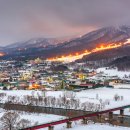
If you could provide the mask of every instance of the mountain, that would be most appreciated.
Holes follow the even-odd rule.
[[[125,71],[129,71],[130,69],[130,56],[125,56],[118,58],[109,63],[109,66],[114,67],[116,66],[118,69],[118,70]]]
[[[8,49],[14,49],[21,48],[19,49],[30,48],[40,48],[38,47],[46,48],[50,46],[55,46],[60,43],[64,42],[65,41],[70,39],[66,37],[67,38],[33,38],[29,40],[15,43],[11,44],[5,47]]]
[[[124,56],[129,56],[130,54],[130,46],[129,45],[121,47],[108,50],[106,50],[94,53],[91,54],[83,57],[81,60],[88,61],[98,61],[106,59],[108,60],[109,59],[118,58]]]
[[[41,57],[44,59],[51,57],[55,57],[56,56],[72,54],[77,52],[81,52],[87,49],[88,50],[90,50],[102,44],[102,43],[107,45],[111,43],[117,43],[122,42],[122,43],[126,42],[129,37],[130,39],[130,27],[128,26],[122,26],[116,27],[110,26],[112,27],[107,27],[96,30],[86,34],[80,37],[70,40],[64,40],[53,42],[56,40],[52,39],[41,38],[36,40],[37,39],[32,39],[24,42],[11,45],[6,47],[6,51],[8,54],[3,58],[22,58],[22,57],[30,59],[37,57]],[[127,50],[128,51],[130,49],[129,46],[125,47],[114,49],[109,50],[92,54],[87,56],[84,56],[83,60],[88,60],[88,57],[91,57],[93,59],[99,55],[99,56],[99,60],[101,55],[103,58],[102,54],[100,55],[100,53],[103,53],[105,55],[109,58],[108,55],[111,55],[112,59],[113,57],[117,57],[119,55],[130,55],[125,51]],[[19,47],[22,50],[18,50]],[[113,54],[110,54],[111,52],[111,50]],[[104,55],[104,57],[105,59],[106,57]],[[124,53],[120,52],[123,51]]]
[[[125,42],[130,36],[130,27],[126,26],[119,26],[121,27],[116,28],[118,27],[108,27],[104,28],[94,31],[91,32],[79,38],[77,38],[69,42],[67,42],[63,44],[59,47],[59,50],[63,50],[63,52],[68,52],[68,53],[72,52],[72,53],[77,51],[78,52],[82,51],[86,49],[91,49],[96,47],[102,43],[106,44],[110,43]]]
[[[59,45],[61,42],[61,45],[64,41],[68,41],[73,37],[63,37],[59,38],[34,38],[24,41],[11,44],[4,47],[0,48],[0,51],[5,53],[6,54],[3,58],[2,56],[1,59],[16,59],[21,57],[23,60],[23,57],[28,58],[33,58],[38,57],[44,55],[45,51],[50,50],[50,49],[55,47]]]
[[[117,43],[122,42],[122,43],[126,42],[129,37],[130,39],[130,27],[128,26],[123,26],[115,27],[111,26],[113,27],[108,27],[99,29],[86,34],[78,38],[73,39],[68,42],[64,42],[63,44],[60,44],[56,47],[51,49],[51,54],[49,51],[45,53],[46,57],[53,57],[63,55],[73,54],[77,52],[81,52],[87,49],[88,50],[90,50],[97,47],[98,46],[102,44],[106,44],[107,45],[111,43]]]

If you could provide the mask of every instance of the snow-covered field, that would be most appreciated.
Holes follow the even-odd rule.
[[[126,130],[130,130],[130,128],[117,126],[113,126],[105,124],[90,124],[84,125],[79,122],[74,123],[72,124],[72,128],[69,128],[69,130]],[[60,125],[54,126],[54,130],[68,130],[66,127],[66,124],[64,124]],[[48,128],[43,128],[45,129],[39,129],[42,130],[48,130]]]
[[[31,125],[32,126],[46,123],[56,121],[67,118],[62,116],[49,114],[39,113],[31,113],[27,112],[15,111],[16,112],[19,114],[20,118],[21,119],[25,119],[30,121]],[[5,109],[0,109],[0,118],[7,112],[9,111],[3,110]],[[11,112],[13,112],[12,110]]]
[[[37,123],[38,125],[41,124],[51,122],[60,120],[66,118],[58,115],[47,114],[43,114],[39,113],[41,114],[35,113],[23,113],[25,114],[22,113],[20,114],[22,119],[27,119],[28,120],[33,124]]]
[[[31,122],[30,126],[32,126],[46,123],[59,120],[66,118],[66,117],[54,115],[51,114],[31,113],[16,111],[17,112],[19,113],[21,119],[26,119],[30,121]],[[130,130],[130,128],[118,126],[114,126],[107,124],[103,124],[95,123],[97,124],[90,123],[86,125],[82,124],[81,121],[80,119],[80,121],[76,121],[72,122],[72,128],[69,128],[69,130],[104,130],[104,129],[107,130]],[[68,130],[66,127],[66,123],[65,123],[63,124],[62,124],[54,126],[54,130]],[[3,116],[6,111],[2,109],[0,109],[0,119]],[[41,128],[43,129],[38,129],[41,130],[48,130],[48,128]]]
[[[79,99],[81,103],[89,102],[97,104],[101,102],[101,101],[104,102],[108,102],[110,103],[105,105],[105,109],[113,108],[125,105],[129,105],[130,103],[130,89],[119,89],[103,88],[98,88],[100,89],[86,90],[80,92],[76,92],[76,98]],[[34,96],[39,95],[40,95],[43,93],[39,91],[20,90],[5,91],[1,90],[0,93],[6,93],[9,97],[9,95],[13,96],[17,96],[21,98],[26,95],[32,95],[32,92]],[[46,96],[53,96],[58,98],[59,97],[62,95],[63,95],[64,91],[48,91],[46,94]],[[123,100],[116,101],[115,102],[114,97],[117,93],[118,96],[123,96]],[[4,98],[3,100],[5,100]]]
[[[111,69],[101,68],[99,68],[96,70],[99,74],[99,72],[103,72],[105,74],[109,76],[117,76],[121,78],[124,78],[125,74],[126,76],[130,76],[130,71],[118,71],[118,69],[117,68]]]
[[[31,126],[32,126],[46,123],[59,120],[66,118],[66,117],[49,114],[45,114],[31,113],[16,111],[19,113],[21,119],[26,119],[30,121],[31,123],[30,127]],[[76,121],[72,122],[72,128],[69,128],[69,130],[104,130],[104,129],[107,130],[130,130],[130,128],[118,126],[114,126],[107,124],[103,124],[95,123],[97,124],[90,123],[86,125],[82,124],[81,121],[80,119],[80,121]],[[54,126],[54,130],[68,130],[66,127],[66,123],[65,123],[63,124],[62,124]],[[1,109],[0,110],[0,118],[2,117],[5,112],[5,110]],[[43,129],[38,129],[41,130],[48,130],[48,128],[41,128]]]
[[[115,87],[113,88],[115,88],[128,89],[130,89],[130,84],[113,84],[111,85]]]

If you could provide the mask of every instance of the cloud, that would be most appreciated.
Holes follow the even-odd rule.
[[[82,34],[101,27],[113,25],[120,25],[124,24],[129,25],[130,23],[130,16],[129,14],[130,10],[129,6],[130,4],[130,0],[20,0],[22,1],[14,0],[0,0],[0,43],[1,45],[6,44],[33,37],[43,36],[46,37],[57,37]]]

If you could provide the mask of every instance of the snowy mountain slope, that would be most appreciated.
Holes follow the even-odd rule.
[[[60,40],[60,42],[56,39],[48,39],[44,38],[34,39],[29,40],[22,43],[14,44],[6,47],[6,52],[8,52],[8,55],[6,55],[7,58],[11,57],[14,58],[22,56],[26,57],[27,54],[28,58],[42,57],[44,59],[48,58],[54,56],[52,57],[63,55],[73,54],[74,53],[83,51],[87,49],[87,50],[92,49],[102,44],[102,43],[104,44],[117,43],[122,42],[122,43],[126,42],[127,39],[130,38],[130,27],[128,26],[123,26],[115,27],[111,26],[113,27],[107,27],[96,30],[86,34],[78,38],[76,38],[72,40]],[[19,48],[26,48],[25,50],[21,52],[17,51],[16,50],[14,55],[14,50]],[[117,52],[114,56],[114,57],[120,54],[120,51],[115,51]],[[124,53],[126,48],[124,48]],[[108,53],[109,53],[109,51],[105,51]],[[13,49],[13,51],[10,50]],[[28,49],[29,47],[29,51]],[[65,41],[67,42],[64,42]],[[59,43],[61,44],[58,44]],[[121,54],[122,56],[122,53]],[[113,58],[113,55],[112,56]]]
[[[51,45],[55,45],[58,44],[58,40],[57,39],[53,39],[49,38],[51,39],[47,38],[34,38],[26,41],[15,43],[7,46],[5,47],[9,49],[10,48],[29,48],[36,47],[34,48],[43,47],[47,47]]]
[[[76,47],[80,47],[82,49],[85,47],[92,47],[96,46],[96,45],[101,43],[105,43],[108,44],[106,43],[119,42],[123,42],[130,37],[130,27],[125,26],[121,26],[117,28],[115,27],[109,27],[98,29],[100,30],[93,31],[87,34],[82,36],[83,37],[78,38],[67,43],[62,46],[64,48]]]

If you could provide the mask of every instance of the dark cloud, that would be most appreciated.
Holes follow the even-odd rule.
[[[101,27],[112,25],[121,25],[123,24],[130,25],[130,16],[129,14],[130,10],[129,6],[130,4],[130,0],[0,0],[0,43],[1,45],[8,44],[14,42],[24,40],[33,37],[38,37],[42,36],[47,37],[56,37],[74,35],[79,35],[98,28]]]

